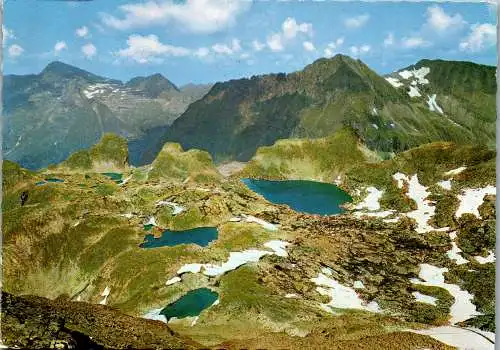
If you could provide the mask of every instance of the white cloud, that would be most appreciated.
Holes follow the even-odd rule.
[[[283,34],[286,39],[292,39],[296,37],[298,33],[303,33],[308,35],[311,36],[313,35],[313,31],[312,24],[310,23],[302,23],[298,24],[295,18],[289,17],[282,23],[282,30]]]
[[[231,45],[223,44],[218,43],[212,46],[212,49],[216,54],[220,54],[231,55],[240,51],[241,51],[241,47],[240,42],[238,39],[233,39]]]
[[[187,56],[192,52],[188,49],[183,47],[179,47],[161,43],[156,35],[151,35],[145,36],[134,34],[127,39],[128,47],[117,52],[118,56],[131,59],[139,63],[159,62],[162,61],[162,57],[169,56]],[[200,57],[208,55],[207,49],[202,48],[195,52],[195,55]]]
[[[339,37],[333,42],[331,42],[327,44],[327,48],[324,49],[324,56],[329,58],[333,56],[334,56],[336,48],[337,49],[344,44],[344,37]]]
[[[351,54],[354,56],[365,54],[371,51],[371,46],[366,44],[359,47],[355,46],[351,46],[350,49]]]
[[[402,47],[405,48],[410,49],[427,47],[431,45],[431,43],[425,40],[421,37],[416,36],[414,37],[404,37],[401,42]]]
[[[273,51],[280,51],[284,50],[284,45],[282,36],[280,33],[276,33],[271,35],[267,38],[267,44],[269,48]]]
[[[80,28],[77,28],[75,32],[78,37],[87,38],[89,35],[89,31],[88,27],[84,26]]]
[[[195,57],[203,58],[209,55],[210,52],[208,48],[203,47],[198,49],[194,52]]]
[[[328,47],[324,49],[324,56],[328,58],[332,57],[334,56],[334,52],[330,47],[329,49]]]
[[[370,15],[366,14],[362,14],[364,15],[355,16],[355,17],[348,18],[344,21],[344,25],[348,28],[353,29],[359,28],[363,26],[367,23],[370,18]]]
[[[2,25],[3,41],[4,46],[9,40],[14,39],[16,38],[13,31],[7,28],[6,26]]]
[[[388,47],[394,45],[395,41],[394,34],[390,32],[384,40],[384,44],[383,42],[384,47]]]
[[[309,41],[304,41],[303,44],[303,48],[307,51],[312,52],[310,51],[315,51],[316,49],[313,43]]]
[[[463,39],[459,45],[460,50],[465,51],[473,52],[477,52],[489,47],[496,45],[496,27],[494,24],[486,23],[482,24],[476,24],[471,27],[471,31],[467,37]]]
[[[62,50],[67,49],[67,45],[65,41],[59,41],[55,44],[54,48],[54,52],[57,56]]]
[[[252,43],[252,45],[255,51],[260,51],[264,49],[265,48],[265,44],[264,44],[257,40],[254,40]]]
[[[186,30],[196,33],[214,33],[234,24],[236,17],[246,11],[251,5],[251,1],[231,0],[193,0],[182,2],[171,0],[151,0],[147,2],[123,5],[118,8],[123,14],[122,19],[108,14],[101,14],[103,23],[109,27],[120,30],[157,25],[163,25],[173,23]]]
[[[91,43],[86,43],[88,44],[83,45],[81,49],[82,53],[84,54],[86,58],[90,59],[94,56],[96,55],[97,51],[96,47]]]
[[[14,44],[10,46],[8,50],[8,53],[11,58],[15,58],[20,56],[21,55],[22,55],[25,50],[20,46],[16,44]]]
[[[452,16],[448,15],[440,6],[435,5],[427,8],[427,20],[426,24],[431,28],[439,32],[443,32],[449,30],[454,30],[462,28],[466,23],[460,14],[457,13]]]
[[[281,32],[272,34],[267,37],[267,46],[273,51],[280,51],[284,50],[286,42],[290,41],[297,37],[299,34],[306,35],[312,38],[313,34],[313,28],[311,23],[298,23],[293,17],[288,17],[282,24]]]

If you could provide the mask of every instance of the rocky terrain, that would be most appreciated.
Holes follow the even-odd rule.
[[[180,88],[158,73],[148,77],[136,77],[125,83],[120,81],[98,76],[61,62],[51,62],[40,74],[26,75],[5,75],[4,80],[3,110],[4,114],[3,142],[4,158],[15,161],[30,169],[42,168],[60,162],[77,150],[88,148],[94,144],[107,132],[112,132],[126,137],[131,143],[131,162],[135,164],[143,158],[142,149],[148,148],[145,145],[159,130],[162,134],[168,127],[187,107],[192,102],[200,98],[209,90],[210,86],[198,85],[188,85]]]
[[[77,152],[65,161],[41,171],[29,171],[10,161],[3,162],[3,288],[6,293],[2,299],[2,341],[9,346],[41,348],[63,346],[118,348],[192,347],[225,348],[294,348],[447,349],[456,346],[493,346],[495,303],[495,153],[486,146],[439,142],[416,147],[385,161],[367,148],[356,128],[345,128],[333,135],[317,140],[284,140],[258,151],[248,164],[222,176],[208,152],[191,149],[186,151],[178,144],[166,143],[152,163],[138,168],[129,165],[126,139],[108,133],[91,149]],[[354,198],[342,215],[325,216],[300,213],[287,206],[274,204],[245,186],[239,179],[246,176],[271,179],[305,179],[335,183]],[[217,227],[218,237],[206,246],[187,244],[149,248],[142,247],[146,234],[159,238],[165,229],[184,230],[199,227]],[[190,291],[205,287],[218,294],[218,300],[195,317],[167,320],[160,311]],[[452,329],[453,339],[445,337]]]
[[[194,148],[207,150],[218,163],[231,160],[248,161],[260,146],[269,146],[281,139],[328,137],[345,127],[353,128],[369,149],[376,151],[383,157],[434,141],[449,141],[465,144],[480,143],[494,149],[495,141],[495,97],[496,89],[495,68],[472,63],[435,60],[423,60],[412,66],[385,77],[379,75],[362,62],[343,55],[338,55],[330,59],[322,58],[307,66],[303,70],[288,74],[271,74],[217,83],[212,88],[203,98],[191,104],[183,114],[161,135],[147,152],[150,162],[166,141],[179,142],[185,149]]]

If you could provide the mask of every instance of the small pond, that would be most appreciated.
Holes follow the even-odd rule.
[[[310,214],[330,215],[342,213],[343,209],[339,206],[353,199],[344,191],[332,184],[310,181],[300,180],[278,181],[251,179],[241,179],[246,186],[253,191],[260,194],[269,201],[276,204],[285,204],[289,206],[294,210]]]
[[[176,301],[164,308],[160,313],[166,317],[168,322],[173,316],[179,319],[191,316],[197,316],[205,309],[211,306],[218,298],[218,294],[215,292],[207,288],[202,288],[190,291]]]
[[[101,173],[104,175],[108,177],[116,183],[118,184],[122,182],[122,175],[121,173],[117,173],[110,172],[106,173]]]
[[[141,245],[142,248],[153,248],[167,246],[175,246],[181,244],[188,244],[193,243],[203,247],[207,246],[212,241],[218,238],[218,230],[214,227],[201,227],[192,229],[180,231],[165,230],[160,238],[156,238],[151,234],[147,234],[144,241]]]
[[[41,181],[37,183],[37,185],[41,185],[47,182],[52,183],[63,183],[64,181],[63,179],[55,178],[45,178],[45,181]]]

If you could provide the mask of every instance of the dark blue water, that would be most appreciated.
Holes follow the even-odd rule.
[[[260,194],[269,201],[278,204],[286,204],[296,211],[312,214],[329,215],[341,213],[343,210],[340,205],[347,202],[351,202],[352,198],[344,191],[332,184],[310,181],[297,180],[281,181],[273,181],[253,179],[242,179],[246,186],[253,191]]]
[[[122,181],[122,174],[120,173],[114,173],[110,172],[108,173],[104,173],[102,174],[108,177],[116,183],[121,183]]]
[[[44,181],[38,181],[40,182],[35,182],[37,183],[34,185],[39,186],[46,184],[46,182]]]
[[[46,178],[45,181],[53,183],[60,183],[64,182],[64,180],[56,178]]]
[[[197,316],[205,309],[211,306],[218,298],[218,294],[215,292],[207,288],[200,288],[189,292],[173,303],[164,308],[160,313],[165,316],[168,320],[173,317],[179,318],[184,318],[190,316]]]
[[[207,246],[213,240],[217,239],[218,235],[217,227],[200,227],[182,231],[175,231],[167,230],[163,232],[161,238],[156,238],[151,234],[146,235],[144,241],[140,246],[144,248],[151,248],[167,246],[174,246],[182,244],[189,244],[193,243],[203,247]]]

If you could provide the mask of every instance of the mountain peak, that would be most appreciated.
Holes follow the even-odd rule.
[[[159,97],[162,92],[174,90],[178,92],[180,91],[177,86],[170,81],[160,73],[157,73],[152,75],[144,77],[137,77],[133,78],[126,83],[127,86],[133,88],[144,91],[149,97],[155,98]]]
[[[88,80],[92,82],[98,82],[107,81],[107,79],[93,74],[84,70],[60,61],[53,61],[44,68],[40,74],[44,79],[49,80],[55,80],[63,78],[69,79],[76,78],[82,78]]]

